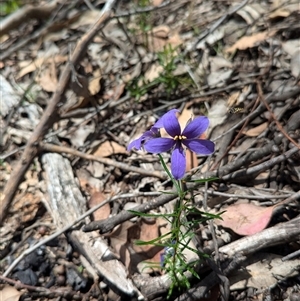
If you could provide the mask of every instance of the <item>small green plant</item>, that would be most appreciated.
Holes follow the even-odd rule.
[[[131,81],[128,86],[128,89],[131,95],[137,100],[146,94],[153,88],[157,86],[162,85],[163,90],[165,91],[168,97],[175,93],[180,86],[187,88],[193,85],[192,79],[186,75],[176,75],[175,72],[176,71],[178,62],[182,60],[177,54],[177,48],[173,48],[171,44],[167,44],[163,49],[163,50],[157,53],[158,62],[161,67],[163,71],[159,75],[159,76],[152,81],[148,81],[143,77],[138,78]]]
[[[215,218],[220,218],[220,216],[203,212],[192,206],[191,200],[188,196],[188,191],[185,186],[185,182],[184,177],[186,166],[185,148],[197,153],[204,155],[211,155],[214,151],[214,143],[211,141],[197,138],[208,128],[208,118],[201,116],[190,121],[182,132],[176,116],[177,110],[171,110],[161,117],[154,125],[139,138],[131,142],[128,146],[128,150],[135,149],[143,149],[151,153],[157,153],[163,167],[176,189],[175,193],[177,197],[173,212],[168,214],[147,214],[132,211],[135,215],[153,217],[162,217],[170,223],[171,227],[169,232],[151,241],[137,241],[136,243],[140,245],[147,244],[164,247],[164,251],[161,255],[161,263],[162,270],[171,278],[171,285],[168,294],[168,299],[172,294],[175,289],[180,290],[190,288],[189,274],[197,278],[199,277],[196,270],[197,263],[208,256],[191,247],[190,243],[195,234],[195,230],[199,224]],[[172,151],[171,160],[171,172],[168,168],[160,153],[170,150]],[[184,254],[187,249],[196,255],[193,260],[188,261]],[[160,128],[165,128],[166,132],[170,135],[170,138],[160,137]],[[193,219],[187,218],[191,215],[198,216]],[[206,182],[212,179],[205,179],[198,182]]]
[[[0,3],[0,16],[2,16],[2,17],[10,14],[18,9],[21,5],[21,1],[17,0],[7,0],[9,1],[4,1]]]

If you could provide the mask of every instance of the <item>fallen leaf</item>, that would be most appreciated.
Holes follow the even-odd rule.
[[[101,75],[100,68],[93,73],[93,79],[89,82],[88,89],[90,93],[90,95],[95,95],[100,92],[101,86],[100,82],[101,78]]]
[[[169,27],[165,25],[160,25],[158,26],[153,28],[150,35],[148,35],[148,45],[149,51],[154,52],[162,51],[165,45],[171,45],[174,47],[173,48],[182,44],[183,42],[180,36],[177,31],[171,32],[171,31]],[[140,39],[144,39],[144,35],[143,34],[140,38]]]
[[[245,36],[240,39],[233,45],[225,50],[226,53],[230,53],[235,51],[238,50],[243,50],[257,46],[259,43],[274,35],[276,32],[276,30],[271,30],[273,31],[266,31],[258,33],[256,33],[250,36]]]
[[[32,61],[24,61],[20,63],[20,67],[21,69],[17,77],[17,79],[18,79],[29,73],[30,73],[38,69],[44,64],[46,64],[53,60],[55,64],[59,64],[65,62],[68,58],[68,56],[54,55],[55,56],[47,57],[43,57],[35,59],[32,63]]]
[[[228,107],[232,107],[236,105],[239,97],[240,95],[240,91],[238,91],[233,93],[232,93],[228,99],[227,101],[227,105]]]
[[[106,204],[97,210],[93,212],[93,216],[94,220],[103,220],[108,218],[110,214],[111,209],[109,203],[106,203]],[[106,199],[105,195],[103,193],[99,192],[94,192],[91,196],[88,202],[89,209],[90,208],[92,208],[98,205]]]
[[[150,68],[145,72],[145,80],[151,82],[155,79],[158,78],[163,71],[163,67],[157,63],[153,64],[152,64]]]
[[[0,300],[3,301],[18,301],[22,293],[20,292],[15,288],[11,286],[7,286],[7,284],[0,292]]]
[[[249,130],[245,132],[242,132],[246,135],[252,137],[256,137],[258,136],[268,128],[268,122],[265,122],[261,124],[260,125]]]
[[[127,151],[125,147],[113,141],[107,141],[103,143],[92,153],[96,156],[105,157],[106,157],[110,156],[114,154],[127,154]]]
[[[196,153],[193,152],[188,149],[186,151],[186,172],[188,172],[192,170],[192,169],[197,167],[198,166],[198,162]]]
[[[152,5],[154,6],[158,6],[162,4],[163,0],[152,0]]]
[[[274,207],[275,206],[267,207],[262,207],[246,203],[248,204],[237,204],[231,205],[227,207],[225,212],[221,215],[223,220],[215,221],[219,224],[226,228],[230,228],[236,233],[240,235],[252,235],[261,231],[266,228],[271,219]]]
[[[272,19],[279,18],[283,18],[287,17],[292,13],[298,11],[299,11],[299,3],[298,1],[292,2],[294,1],[276,0],[274,1],[273,2],[271,8],[271,13],[269,14],[269,18]]]
[[[35,79],[38,84],[47,92],[53,92],[56,90],[58,82],[57,77],[56,68],[54,63],[52,60],[49,65],[45,66],[44,70],[41,70],[41,72],[39,72]]]

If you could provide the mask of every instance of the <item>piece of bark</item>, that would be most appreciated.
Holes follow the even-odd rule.
[[[86,212],[86,202],[76,183],[70,163],[67,159],[58,154],[51,154],[49,153],[42,156],[42,160],[47,186],[48,196],[45,200],[45,204],[51,215],[56,226],[60,229],[70,224]],[[104,241],[94,232],[88,233],[84,233],[80,230],[74,230],[68,233],[68,237],[72,245],[83,255],[84,255],[100,276],[104,278],[111,288],[118,293],[132,297],[137,296],[142,300],[142,296],[132,282],[127,276],[127,271],[120,261],[117,260]]]

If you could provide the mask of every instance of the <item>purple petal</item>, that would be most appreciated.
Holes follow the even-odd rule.
[[[175,109],[173,109],[171,110],[166,113],[160,118],[158,120],[153,126],[153,127],[158,128],[163,128],[164,126],[163,122],[164,118],[165,118],[170,115],[175,115],[176,117],[176,112],[179,112],[179,110]]]
[[[209,125],[209,121],[207,117],[203,116],[201,116],[192,120],[185,128],[182,133],[182,135],[187,137],[189,139],[199,138],[200,135],[205,132]]]
[[[184,176],[186,168],[186,160],[184,150],[181,145],[180,146],[176,146],[172,153],[171,160],[171,172],[174,178],[177,180],[181,179]]]
[[[134,148],[137,150],[141,150],[142,147],[145,142],[149,140],[154,138],[159,137],[160,133],[159,134],[159,129],[157,128],[152,127],[151,129],[147,131],[140,137],[134,140],[128,145],[127,150],[129,151]]]
[[[198,154],[207,155],[209,155],[213,153],[215,149],[215,145],[212,141],[208,140],[198,139],[185,139],[187,140],[182,140],[182,143],[188,148],[192,151]]]
[[[177,118],[175,114],[169,114],[167,113],[163,119],[163,124],[166,131],[171,137],[173,137],[177,136],[181,134],[181,129]]]
[[[169,150],[174,146],[176,142],[172,139],[168,138],[153,138],[155,139],[148,140],[144,145],[145,150],[150,153],[160,153],[165,152]]]
[[[139,138],[134,140],[130,143],[129,144],[127,148],[127,151],[129,151],[133,149],[133,148],[137,150],[140,150],[142,145],[142,136],[140,137]]]

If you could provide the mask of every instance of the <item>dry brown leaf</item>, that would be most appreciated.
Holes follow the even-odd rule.
[[[110,210],[111,211],[109,203],[106,204],[97,210],[93,212],[93,216],[94,220],[103,220],[108,218],[110,214]],[[98,205],[106,199],[105,195],[103,193],[99,192],[96,192],[92,194],[88,202],[89,209],[90,208],[92,208]]]
[[[258,136],[268,128],[268,122],[265,122],[254,128],[251,128],[250,130],[243,132],[245,135],[252,137],[256,137]]]
[[[152,64],[149,69],[145,72],[145,80],[147,80],[151,82],[155,79],[158,78],[163,71],[163,67],[160,65],[156,64]]]
[[[300,6],[298,1],[296,1],[293,3],[292,1],[280,0],[277,0],[273,1],[271,9],[272,12],[269,14],[269,18],[272,19],[279,18],[283,18],[287,17],[292,13],[300,10]]]
[[[37,194],[26,192],[28,193],[22,194],[21,194],[15,198],[18,200],[15,204],[14,202],[12,207],[13,211],[19,214],[19,218],[21,223],[27,223],[31,221],[35,220],[36,216],[37,213],[40,208],[41,204],[41,197],[38,192]]]
[[[88,89],[90,93],[90,95],[95,95],[100,92],[101,86],[100,82],[101,78],[101,75],[100,68],[93,73],[93,79],[89,82]]]
[[[229,107],[231,107],[236,105],[239,97],[240,95],[240,91],[238,91],[233,93],[229,96],[229,97],[227,101],[228,108]]]
[[[55,65],[53,61],[51,61],[49,65],[45,66],[44,70],[38,73],[37,77],[35,79],[36,81],[43,89],[44,90],[48,92],[53,92],[56,90],[58,82],[57,77],[56,69]]]
[[[18,301],[22,293],[15,288],[11,286],[5,285],[5,286],[0,292],[0,300],[3,301]]]
[[[110,155],[117,154],[126,154],[127,152],[126,148],[123,146],[113,141],[107,141],[103,143],[97,148],[93,154],[96,156],[105,157],[112,156]]]
[[[215,221],[226,228],[230,228],[236,233],[240,235],[252,235],[261,231],[266,228],[271,219],[273,211],[276,206],[266,207],[262,207],[251,204],[245,203],[247,204],[237,204],[231,205],[225,209],[225,213],[221,214],[222,220]]]
[[[164,25],[160,25],[158,26],[153,28],[151,32],[151,35],[148,36],[149,41],[148,42],[149,51],[153,52],[157,52],[163,50],[164,46],[168,45],[169,44],[173,46],[174,47],[181,45],[183,42],[178,33],[179,32],[171,32],[170,28],[168,26]]]
[[[19,65],[21,69],[17,77],[17,79],[18,79],[29,73],[30,73],[38,69],[44,64],[46,64],[52,61],[56,64],[59,64],[64,62],[67,61],[68,57],[69,56],[54,55],[56,56],[38,58],[33,61],[21,61]]]
[[[153,6],[158,6],[162,4],[163,0],[153,0],[151,1]]]
[[[197,167],[198,166],[198,162],[196,153],[193,152],[188,149],[186,151],[186,172],[188,172],[192,170],[192,169]]]
[[[127,247],[128,243],[128,233],[132,231],[135,226],[132,222],[128,221],[125,221],[125,222],[116,227],[110,235],[109,234],[110,240],[110,244],[111,246],[120,257],[120,259],[127,268],[129,268],[130,262],[130,253]]]
[[[103,181],[100,180],[91,175],[92,174],[88,171],[89,165],[87,169],[83,169],[83,168],[76,171],[76,175],[79,181],[79,184],[82,190],[87,192],[90,196],[91,195],[94,193],[103,189]]]
[[[226,53],[230,53],[235,51],[238,50],[243,50],[257,46],[259,43],[272,36],[276,33],[276,30],[271,30],[273,31],[266,31],[254,34],[250,36],[245,36],[240,39],[233,45],[225,50]]]

